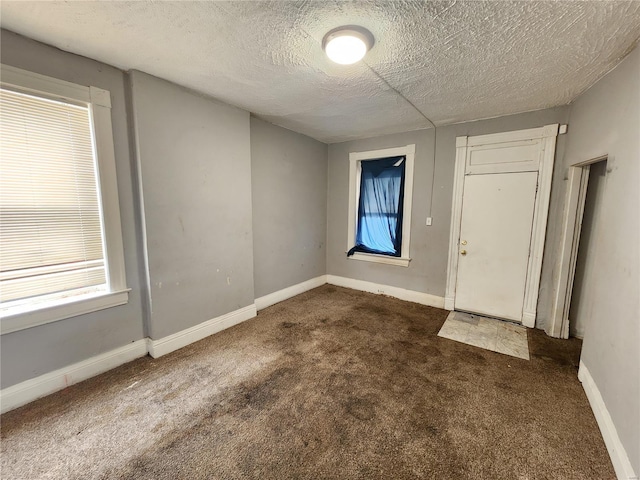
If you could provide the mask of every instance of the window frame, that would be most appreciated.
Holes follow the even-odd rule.
[[[397,257],[380,254],[357,252],[347,258],[353,260],[365,261],[407,267],[411,261],[410,250],[411,213],[414,171],[415,143],[406,146],[360,152],[350,152],[349,157],[349,196],[347,252],[355,245],[361,182],[361,162],[371,160],[390,157],[405,156],[405,179],[403,205],[402,243],[401,248],[401,256]]]
[[[126,285],[125,265],[117,182],[113,132],[111,120],[111,100],[109,91],[92,86],[83,86],[6,65],[0,64],[0,85],[13,90],[69,103],[86,105],[90,112],[97,173],[97,188],[101,205],[107,288],[106,290],[77,296],[52,295],[48,301],[41,301],[46,295],[35,297],[33,304],[0,307],[0,335],[13,332],[128,303],[128,294],[130,290]]]

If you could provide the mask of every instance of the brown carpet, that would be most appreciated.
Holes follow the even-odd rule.
[[[54,478],[59,479],[332,479],[418,478],[441,479],[615,479],[601,435],[577,377],[580,341],[553,340],[540,331],[529,330],[530,362],[436,337],[447,311],[327,285],[261,311],[259,317],[159,359],[143,358],[1,416],[2,479]]]

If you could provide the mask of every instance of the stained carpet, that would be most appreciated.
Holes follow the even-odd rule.
[[[530,362],[438,337],[447,311],[327,285],[261,311],[256,318],[159,359],[143,358],[1,416],[1,477],[8,479],[375,479],[615,479],[601,435],[577,377],[580,341],[552,340],[539,331],[529,330]]]

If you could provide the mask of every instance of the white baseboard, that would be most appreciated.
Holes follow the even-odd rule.
[[[4,413],[35,400],[63,389],[71,385],[105,372],[130,361],[145,356],[148,352],[154,359],[256,316],[256,308],[253,304],[243,308],[216,318],[169,336],[156,340],[145,338],[124,346],[40,376],[0,390],[0,413]]]
[[[102,373],[147,354],[147,348],[145,340],[138,340],[127,345],[62,368],[6,388],[0,391],[0,412],[4,413],[40,398]]]
[[[255,305],[257,310],[259,311],[270,306],[283,301],[317,287],[321,286],[327,283],[327,275],[322,275],[306,281],[255,299]]]
[[[599,390],[586,366],[581,360],[579,368],[578,377],[582,384],[603,437],[604,441],[612,462],[618,479],[623,480],[637,479],[638,477],[634,471],[624,447],[619,437],[615,426],[602,397]]]
[[[338,286],[354,289],[371,293],[391,296],[399,299],[439,308],[444,308],[444,297],[437,296],[421,292],[365,281],[332,275],[327,275],[327,283]]]
[[[148,353],[155,358],[162,356],[235,325],[257,316],[257,309],[261,309],[327,283],[377,294],[384,294],[404,300],[440,308],[444,307],[444,298],[428,294],[380,284],[330,275],[323,275],[256,299],[254,304],[229,313],[160,339],[156,340],[146,338],[91,358],[6,388],[0,391],[0,411],[3,413],[55,392],[143,356]]]
[[[252,304],[248,306],[204,322],[195,326],[156,340],[146,338],[148,352],[154,359],[172,352],[190,344],[250,319],[257,315],[256,305]]]

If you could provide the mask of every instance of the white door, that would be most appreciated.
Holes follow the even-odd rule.
[[[455,297],[455,309],[478,313],[511,320],[522,321],[524,299],[532,231],[538,172],[520,172],[466,175],[464,180],[457,278]]]

